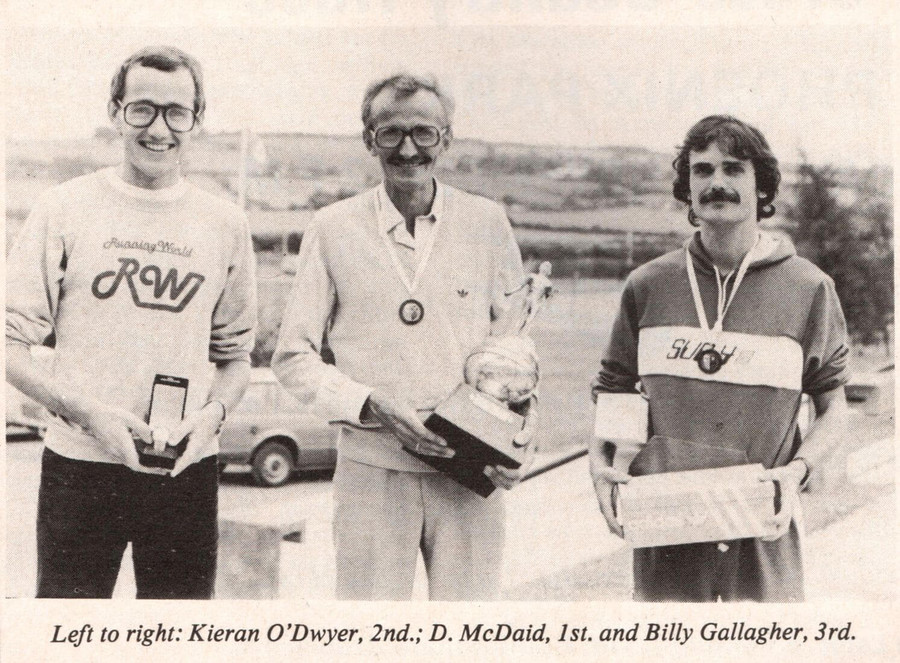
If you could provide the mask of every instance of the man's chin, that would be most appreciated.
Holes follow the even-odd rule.
[[[695,208],[695,213],[699,219],[711,222],[728,223],[732,224],[744,221],[750,214],[746,208],[733,203],[725,202],[717,202],[700,205]]]
[[[131,163],[129,169],[129,174],[137,186],[148,187],[154,188],[158,183],[173,182],[177,181],[179,174],[177,162],[173,164],[167,163],[151,162],[149,163],[144,162],[140,163]]]
[[[391,166],[385,170],[385,175],[386,179],[394,183],[408,185],[422,185],[430,183],[433,176],[432,170],[426,166],[419,166],[412,168]]]
[[[748,218],[743,218],[737,215],[711,212],[707,214],[697,214],[698,219],[701,223],[705,223],[712,226],[722,227],[731,226],[736,226],[748,221]]]

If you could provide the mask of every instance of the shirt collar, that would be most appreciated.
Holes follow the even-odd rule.
[[[387,235],[399,225],[405,230],[405,220],[403,216],[396,208],[387,193],[384,182],[381,182],[376,191],[376,204],[379,232],[383,235]],[[435,223],[441,219],[445,212],[445,187],[435,179],[435,196],[429,214],[417,218],[428,218]]]
[[[142,200],[162,202],[170,202],[178,200],[183,197],[187,190],[187,185],[184,178],[180,176],[176,183],[168,187],[160,189],[148,189],[132,185],[124,181],[121,176],[117,167],[110,167],[106,169],[106,177],[112,186],[119,191],[129,196]]]

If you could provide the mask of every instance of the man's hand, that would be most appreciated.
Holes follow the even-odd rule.
[[[175,477],[192,464],[216,452],[216,434],[222,422],[222,409],[216,402],[210,402],[200,409],[189,413],[171,433],[169,443],[176,446],[187,436],[187,445],[183,454],[177,459],[174,467],[171,472],[171,476]]]
[[[523,480],[530,470],[535,458],[535,447],[532,445],[526,449],[526,455],[521,465],[517,470],[500,465],[485,467],[484,474],[498,487],[506,490],[510,490]]]
[[[454,455],[455,451],[447,446],[447,442],[427,429],[419,418],[415,410],[405,402],[380,391],[372,391],[363,408],[363,418],[374,418],[407,449],[420,454],[448,458]]]
[[[499,465],[486,467],[484,473],[497,487],[509,490],[522,481],[529,471],[534,461],[537,446],[532,443],[537,429],[537,409],[534,396],[525,403],[522,413],[526,417],[522,429],[513,439],[513,447],[526,449],[526,454],[521,466],[516,470]]]
[[[157,469],[144,467],[140,464],[134,441],[135,436],[150,444],[152,440],[151,427],[134,414],[123,409],[107,407],[97,403],[93,403],[84,408],[83,425],[87,433],[100,442],[113,456],[121,461],[132,470],[149,473],[160,473]]]
[[[775,526],[775,532],[771,535],[761,538],[765,541],[773,541],[778,539],[788,531],[791,522],[799,508],[799,499],[800,486],[807,473],[807,464],[801,460],[794,460],[784,466],[767,470],[760,475],[760,481],[772,480],[778,483],[780,490],[780,511],[768,520],[767,524]]]
[[[148,443],[152,443],[152,434],[149,426],[137,416],[123,409],[110,407],[87,393],[73,389],[62,389],[50,373],[32,357],[29,348],[21,344],[8,342],[6,346],[6,378],[12,385],[63,419],[79,427],[95,439],[114,457],[132,470],[157,474],[157,471],[140,465],[133,437],[137,437]]]
[[[604,450],[604,442],[600,440],[593,440],[589,446],[589,469],[600,509],[607,523],[610,532],[624,539],[624,531],[621,525],[617,522],[613,504],[613,490],[616,484],[629,482],[631,476],[612,467],[613,454]]]

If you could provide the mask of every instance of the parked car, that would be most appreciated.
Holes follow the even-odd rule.
[[[270,369],[254,369],[251,381],[243,400],[228,416],[221,433],[219,458],[220,466],[231,464],[250,465],[254,481],[261,486],[280,486],[287,482],[294,472],[300,470],[333,470],[336,463],[336,429],[321,419],[301,412],[298,401],[280,386]]]

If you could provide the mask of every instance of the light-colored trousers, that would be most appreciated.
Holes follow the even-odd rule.
[[[495,600],[499,592],[505,534],[505,511],[503,489],[497,489],[488,499],[475,494],[440,473],[405,472],[369,466],[339,456],[334,479],[334,506],[333,533],[336,552],[337,598],[341,600],[407,600],[411,599],[418,553],[421,549],[428,578],[429,599],[453,601]]]

